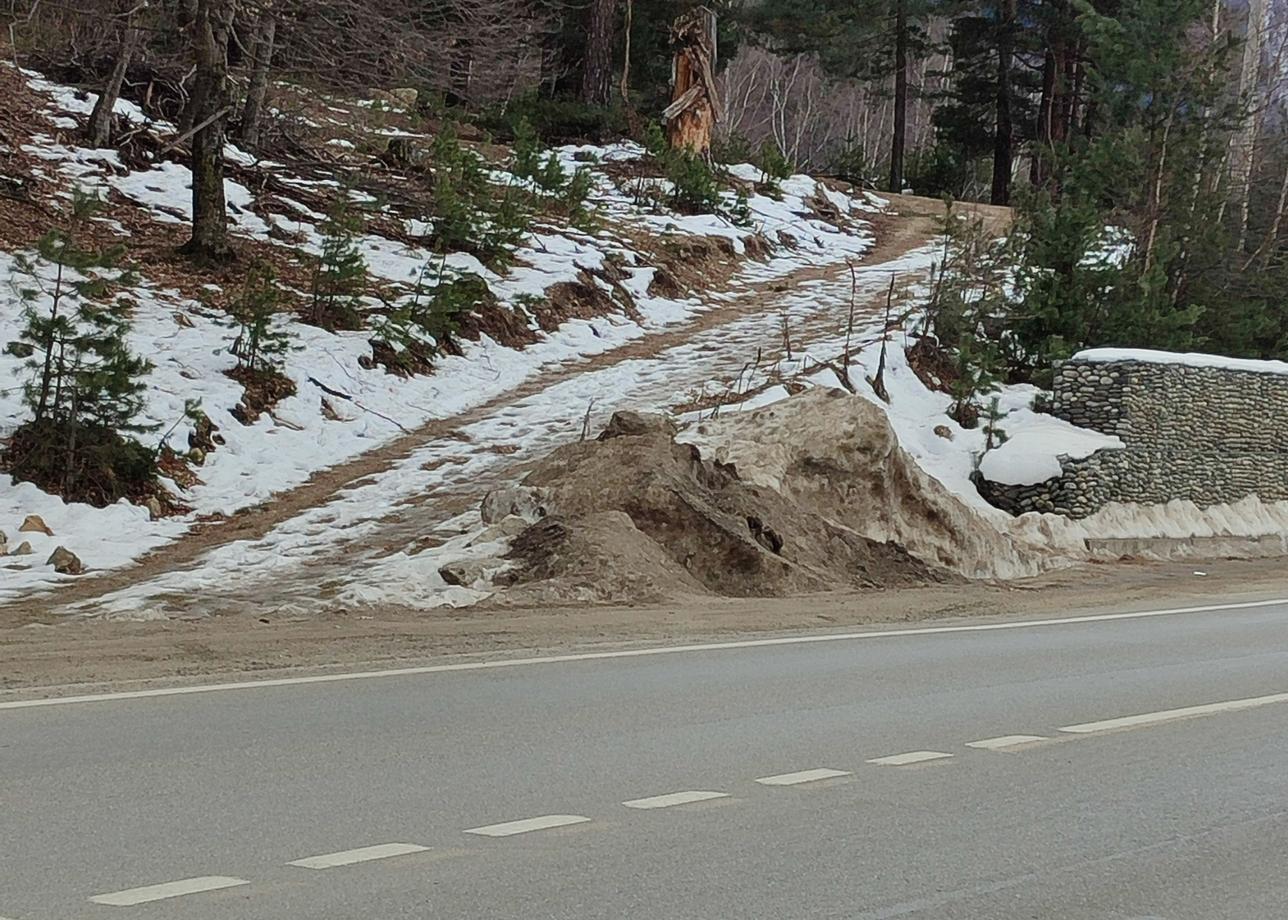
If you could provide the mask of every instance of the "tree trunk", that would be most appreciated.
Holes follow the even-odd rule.
[[[1244,107],[1238,131],[1232,136],[1231,191],[1238,210],[1238,248],[1242,250],[1246,247],[1254,156],[1260,120],[1261,95],[1259,81],[1262,47],[1267,17],[1267,0],[1250,0],[1248,7],[1248,19],[1239,84],[1240,102]]]
[[[1017,13],[1017,0],[1003,0],[999,5],[1001,16],[998,27],[997,48],[997,79],[994,157],[991,197],[991,203],[997,205],[1009,205],[1011,180],[1013,165],[1013,141],[1014,131],[1012,107],[1012,78],[1014,30]]]
[[[1053,49],[1049,48],[1044,55],[1042,87],[1035,134],[1035,142],[1030,167],[1030,183],[1036,188],[1043,187],[1046,183],[1048,174],[1046,157],[1053,148],[1052,122],[1056,84],[1056,56]]]
[[[226,203],[224,185],[224,152],[227,116],[229,111],[227,78],[228,64],[227,49],[238,0],[198,0],[195,18],[191,28],[196,75],[192,104],[192,117],[196,130],[193,137],[191,162],[193,215],[192,238],[181,250],[201,263],[218,263],[230,260],[232,253],[228,240]]]
[[[630,81],[632,62],[632,46],[634,19],[634,0],[625,0],[624,46],[623,67],[620,84],[620,94],[623,105],[629,110],[631,109],[630,90]]]
[[[1278,204],[1272,224],[1264,245],[1264,251],[1263,268],[1269,268],[1279,245],[1279,237],[1288,209],[1288,170],[1286,170],[1281,186]]]
[[[447,101],[454,105],[468,105],[472,94],[474,54],[473,41],[468,37],[458,37],[450,44],[449,80],[450,89]]]
[[[1175,109],[1169,109],[1168,117],[1163,127],[1157,162],[1148,198],[1150,219],[1144,247],[1144,267],[1147,272],[1153,265],[1158,232],[1162,218],[1163,204],[1163,194],[1171,131],[1174,123]]]
[[[908,48],[909,42],[907,8],[907,0],[896,0],[896,31],[893,129],[891,149],[890,180],[890,191],[897,194],[903,192],[907,123],[908,95]]]
[[[677,18],[671,27],[671,44],[674,51],[672,102],[663,112],[668,142],[672,149],[682,150],[704,157],[709,157],[714,127],[721,115],[718,89],[714,75],[718,56],[716,18],[710,9],[699,7]]]
[[[589,105],[606,106],[611,103],[612,83],[612,65],[618,0],[592,0],[587,31],[587,43],[582,88],[582,101]]]
[[[247,149],[254,150],[260,146],[264,107],[266,102],[277,28],[276,18],[271,10],[264,10],[258,19],[253,42],[252,71],[246,94],[238,138]]]
[[[127,72],[136,51],[142,40],[142,32],[131,22],[127,22],[116,61],[111,74],[91,113],[87,130],[90,145],[95,148],[103,148],[108,146],[111,140],[114,107],[119,98]]]

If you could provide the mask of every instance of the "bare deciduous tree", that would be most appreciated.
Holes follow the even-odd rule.
[[[260,141],[264,110],[270,78],[271,64],[276,45],[277,16],[271,5],[266,3],[256,19],[251,44],[251,71],[241,118],[238,135],[240,142],[249,149],[254,150],[260,146]]]
[[[121,93],[124,82],[135,53],[142,41],[142,33],[135,23],[135,15],[148,4],[141,2],[138,7],[125,12],[121,41],[113,68],[92,110],[86,132],[91,145],[95,147],[105,147],[110,143],[114,110]]]

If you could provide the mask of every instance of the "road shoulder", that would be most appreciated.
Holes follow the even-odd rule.
[[[657,606],[530,609],[402,610],[296,618],[263,616],[254,611],[190,622],[47,622],[0,628],[0,701],[186,684],[287,677],[343,671],[411,667],[495,658],[556,654],[872,629],[966,624],[1246,602],[1288,597],[1288,573],[1280,559],[1084,566],[1029,581],[1006,584],[973,584],[768,599],[696,599]]]

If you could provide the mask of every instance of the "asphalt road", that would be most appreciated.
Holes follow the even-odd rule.
[[[897,635],[547,663],[0,710],[0,917],[21,920],[165,918],[169,920],[338,920],[414,918],[859,918],[1277,920],[1288,917],[1288,604],[1126,619],[950,632],[906,630]],[[1156,713],[1219,702],[1184,719]]]

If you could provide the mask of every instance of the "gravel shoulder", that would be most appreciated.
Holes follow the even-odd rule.
[[[255,609],[197,621],[133,622],[31,620],[25,617],[0,619],[0,699],[346,670],[408,666],[474,658],[771,636],[923,623],[972,622],[1218,604],[1288,597],[1288,571],[1280,558],[1086,566],[1006,585],[973,583],[768,599],[697,599],[656,606],[519,609],[477,608],[423,612],[389,609],[374,615],[343,614],[292,619],[261,616]]]

